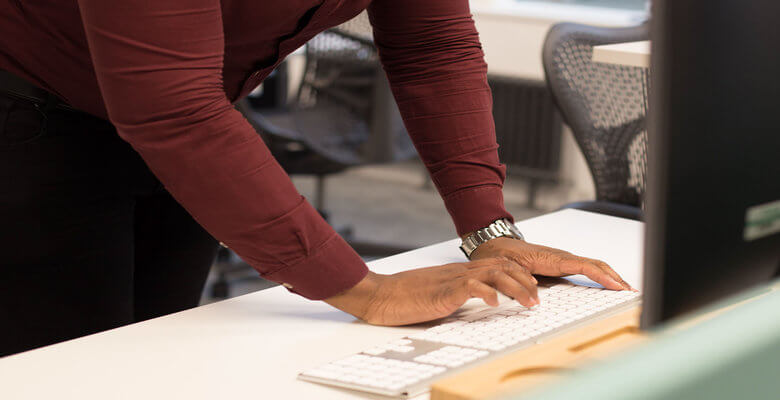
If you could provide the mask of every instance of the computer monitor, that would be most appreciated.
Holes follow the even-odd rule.
[[[650,102],[644,293],[642,327],[647,328],[774,277],[780,273],[780,20],[780,1],[760,0],[747,3],[730,0],[701,0],[695,1],[653,0],[651,95]]]

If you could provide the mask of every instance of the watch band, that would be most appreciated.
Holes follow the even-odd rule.
[[[463,240],[460,248],[466,256],[466,257],[470,259],[472,254],[478,246],[490,240],[501,237],[510,237],[521,240],[525,240],[522,234],[513,223],[506,219],[500,219],[495,221],[487,227],[476,231]]]

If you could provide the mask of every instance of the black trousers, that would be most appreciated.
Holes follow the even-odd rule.
[[[15,100],[0,93],[0,356],[7,355],[182,310],[196,306],[218,245],[164,189],[134,150],[119,138],[113,126],[107,121],[81,113],[56,109],[43,113],[30,102]]]

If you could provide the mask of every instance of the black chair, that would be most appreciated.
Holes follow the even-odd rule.
[[[279,90],[264,94],[275,98],[270,101],[250,97],[236,105],[262,137],[274,156],[289,175],[312,175],[317,179],[313,203],[325,219],[330,220],[325,204],[325,178],[354,166],[403,160],[415,156],[416,151],[407,134],[374,45],[372,30],[365,12],[348,22],[321,33],[307,43],[304,49],[305,65],[297,93],[289,103],[279,107]],[[228,297],[229,275],[237,275],[242,279],[249,278],[246,267],[229,254],[223,254],[217,264],[218,279],[212,288],[213,297]],[[412,250],[405,247],[355,240],[350,226],[336,229],[361,256],[380,257]],[[281,69],[277,72],[280,81],[286,81],[287,70]]]
[[[593,46],[645,40],[649,39],[649,24],[626,28],[603,28],[570,23],[563,23],[554,25],[546,37],[543,50],[543,62],[547,83],[566,123],[570,126],[576,140],[584,155],[595,183],[596,200],[569,204],[563,208],[574,208],[637,220],[642,218],[643,201],[647,163],[647,139],[646,118],[649,84],[649,71],[645,68],[592,62]]]

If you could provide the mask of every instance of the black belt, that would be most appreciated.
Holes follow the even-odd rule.
[[[54,95],[47,91],[36,86],[17,76],[6,71],[0,70],[0,92],[9,96],[41,106],[45,109],[59,109],[67,111],[78,111],[70,106]]]

